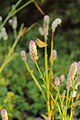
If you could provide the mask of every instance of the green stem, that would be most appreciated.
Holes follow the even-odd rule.
[[[63,115],[62,115],[60,107],[58,102],[56,101],[55,100],[52,95],[53,94],[49,92],[49,93],[51,97],[51,98],[57,107],[60,114],[61,118],[63,118]]]
[[[31,0],[27,2],[15,11],[12,13],[12,16],[19,12],[21,10],[35,0]]]
[[[4,26],[10,17],[8,15],[2,24],[1,23],[0,30],[3,28],[1,27],[5,27]]]
[[[37,62],[35,61],[36,66],[38,70],[43,81],[46,86],[46,83],[42,73],[39,66]]]
[[[2,72],[5,67],[14,57],[14,55],[11,56],[11,57],[4,62],[0,68],[0,74]]]
[[[13,10],[17,8],[16,7],[20,4],[22,0],[19,0],[14,7],[15,8],[11,10],[6,18],[3,22],[0,28],[1,31],[2,27],[4,27],[4,26],[10,18],[21,10],[35,0],[31,0],[27,2],[19,8],[17,10]]]
[[[34,3],[39,12],[43,15],[45,15],[45,14],[38,4],[36,4],[38,3],[34,1],[33,3]]]
[[[2,28],[3,26],[4,28],[4,26],[9,19],[12,15],[12,12],[15,11],[13,10],[17,8],[16,7],[20,4],[22,0],[20,0],[14,5],[14,9],[13,9],[11,10],[6,18],[3,22],[0,27],[0,31]]]
[[[16,39],[11,48],[8,54],[6,59],[8,59],[10,57],[14,50],[21,36],[19,35],[21,34],[19,34]]]
[[[66,103],[66,108],[63,112],[66,119],[67,114],[68,104],[68,102],[69,90],[67,90],[67,94]]]
[[[50,70],[48,83],[49,85],[49,89],[52,94],[52,87],[53,75],[53,70],[52,69],[53,65],[53,61],[51,59],[50,64]],[[51,98],[51,96],[49,96],[49,101],[50,105],[49,103],[50,107],[50,111],[53,110],[54,106],[53,102]],[[53,44],[54,40],[53,42],[54,38],[53,40],[54,36],[54,33],[52,31],[52,35],[51,46],[51,54],[52,52],[53,48]],[[54,113],[52,111],[51,118],[52,119],[54,119]]]
[[[13,29],[14,35],[15,40],[17,36],[17,30],[15,29]]]
[[[72,104],[71,109],[70,120],[73,120],[73,97],[72,99]]]
[[[14,6],[12,10],[10,11],[9,15],[11,15],[13,11],[14,12],[18,6],[22,1],[23,0],[18,0],[18,1]]]
[[[24,61],[25,65],[27,69],[34,81],[37,86],[41,92],[46,102],[46,98],[44,93],[38,81],[31,70],[30,69],[26,61]]]
[[[52,53],[54,42],[54,32],[52,30],[52,35],[51,46],[51,51]]]
[[[10,50],[4,62],[0,68],[0,74],[4,68],[7,64],[8,63],[10,62],[8,62],[16,46],[20,38],[20,34],[19,34],[16,39],[14,43],[13,44],[13,45]]]
[[[47,46],[45,48],[45,66],[46,76],[46,80],[47,90],[48,88],[47,93],[47,104],[48,114],[48,118],[50,115],[50,97],[49,93],[50,87],[50,83],[48,77],[48,59],[47,50]],[[45,43],[47,44],[47,37],[48,36],[44,35]]]

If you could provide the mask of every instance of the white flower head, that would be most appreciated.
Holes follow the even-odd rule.
[[[29,49],[30,56],[33,61],[37,61],[38,60],[37,51],[36,43],[32,40],[30,40]]]
[[[41,36],[44,36],[44,32],[42,27],[39,27],[39,32]]]
[[[49,28],[49,16],[47,15],[45,15],[44,18],[43,27],[44,33],[47,37],[48,34]]]
[[[52,24],[52,31],[54,32],[57,26],[61,24],[61,22],[62,22],[60,18],[58,18],[54,20]]]
[[[21,56],[23,61],[26,61],[26,53],[23,49],[21,52]]]
[[[57,87],[58,86],[60,85],[60,81],[59,77],[56,77],[54,83]]]
[[[50,16],[46,15],[44,17],[44,23],[45,21],[48,25],[49,23],[49,17]]]
[[[52,50],[51,52],[52,60],[56,60],[57,56],[57,51],[56,50]]]
[[[17,23],[18,25],[17,21],[17,17],[15,15],[13,18],[9,20],[9,24],[11,25],[13,29],[16,29],[17,27]]]
[[[9,39],[8,38],[8,35],[6,31],[6,28],[4,26],[1,31],[1,37],[5,40]]]
[[[13,23],[13,19],[9,19],[9,21],[8,21],[11,26]]]
[[[17,27],[17,19],[16,15],[13,19],[13,29],[16,29]]]
[[[60,80],[62,83],[65,79],[65,75],[61,74],[60,76]]]
[[[75,77],[77,70],[77,62],[73,62],[70,67],[70,69],[68,75],[68,80],[73,80]]]
[[[75,97],[76,97],[77,92],[75,90],[72,94],[73,99]]]

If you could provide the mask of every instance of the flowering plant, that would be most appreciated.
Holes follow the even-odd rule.
[[[29,53],[32,60],[33,60],[40,75],[40,77],[43,82],[43,86],[40,84],[37,78],[34,73],[34,70],[30,69],[29,65],[28,65],[26,53],[23,49],[21,52],[21,55],[22,59],[24,62],[27,69],[34,81],[37,86],[41,92],[44,98],[47,108],[47,114],[43,115],[44,119],[49,120],[54,120],[55,118],[56,117],[56,119],[67,120],[73,120],[73,114],[74,108],[78,105],[79,105],[80,100],[79,98],[80,94],[78,92],[77,94],[79,83],[80,85],[79,79],[80,81],[80,62],[77,63],[77,62],[72,63],[68,74],[67,81],[64,80],[66,80],[64,75],[62,75],[59,77],[54,78],[54,74],[53,69],[54,62],[57,58],[57,52],[54,48],[54,35],[56,27],[61,24],[61,19],[59,18],[55,19],[52,24],[52,37],[51,44],[50,59],[48,56],[48,52],[47,54],[48,49],[47,45],[49,29],[49,16],[45,14],[43,24],[43,28],[41,27],[39,28],[40,34],[44,36],[44,41],[37,39],[36,42],[34,40],[30,40],[29,49]],[[45,70],[45,74],[42,72],[40,66],[38,64],[38,60],[39,58],[37,50],[37,46],[41,48],[45,47],[44,48],[44,60]],[[56,92],[56,96],[54,96],[54,91]],[[70,112],[70,114],[68,114],[68,109]],[[56,116],[60,116],[57,118]],[[61,90],[64,89],[64,91]],[[45,91],[44,89],[45,87]]]

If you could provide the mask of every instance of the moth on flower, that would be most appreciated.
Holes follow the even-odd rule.
[[[47,44],[39,39],[37,39],[36,42],[39,47],[42,48],[47,46]]]
[[[36,43],[32,40],[31,39],[29,46],[29,51],[31,58],[33,61],[37,61],[38,59],[37,52]]]

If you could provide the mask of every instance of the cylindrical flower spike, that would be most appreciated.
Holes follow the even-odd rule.
[[[71,89],[70,88],[72,85],[72,81],[75,77],[77,70],[77,62],[75,62],[71,64],[70,69],[68,74],[67,85],[67,89]]]
[[[23,61],[26,61],[26,53],[23,49],[21,52],[21,56]]]
[[[41,27],[39,27],[39,32],[42,37],[44,34],[43,28]]]
[[[78,81],[75,87],[76,90],[80,84],[80,61],[78,61],[77,66],[77,73]]]
[[[77,64],[77,74],[80,78],[80,60]]]
[[[78,65],[80,68],[80,61],[78,61]]]
[[[60,85],[60,81],[59,77],[56,77],[54,83],[57,87],[58,86]]]
[[[33,61],[37,61],[38,59],[37,52],[36,43],[32,40],[31,39],[29,46],[29,51],[31,58]]]
[[[64,74],[60,75],[60,80],[62,83],[65,79],[65,76],[63,75]]]
[[[17,27],[17,17],[15,17],[17,16],[13,17],[13,29],[16,29]]]
[[[58,18],[54,20],[52,24],[52,31],[54,32],[57,26],[61,24],[61,20],[62,19]]]
[[[8,39],[8,35],[5,28],[3,27],[1,31],[2,37],[5,41],[6,40]]]
[[[44,18],[43,26],[44,34],[45,35],[47,36],[48,35],[49,25],[49,16],[47,15],[45,15]]]
[[[71,64],[68,76],[68,80],[73,80],[76,74],[77,70],[77,62],[75,62]]]
[[[6,110],[4,109],[2,109],[1,112],[2,120],[8,120],[8,115]]]
[[[11,25],[13,29],[16,29],[17,27],[17,17],[16,16],[14,17],[13,18],[9,20],[9,24]]]
[[[76,97],[77,92],[75,91],[73,91],[72,96],[73,98]]]
[[[8,21],[11,26],[12,26],[13,22],[13,19],[9,19],[9,21]]]
[[[52,61],[56,60],[57,56],[57,51],[56,50],[52,50],[51,52],[50,61]]]

